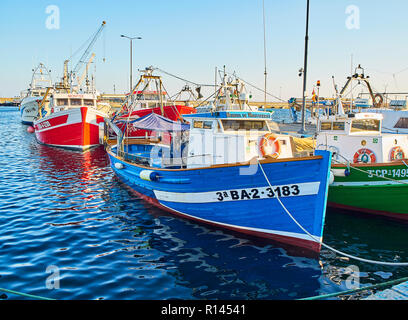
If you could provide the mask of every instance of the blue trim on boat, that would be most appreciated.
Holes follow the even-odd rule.
[[[210,112],[190,114],[183,115],[183,118],[218,118],[223,119],[227,118],[250,119],[272,119],[272,115],[270,112],[260,111],[218,111],[216,112]]]
[[[267,191],[269,187],[260,167],[253,175],[244,175],[239,171],[246,165],[231,165],[193,169],[163,170],[124,161],[112,153],[108,152],[112,168],[117,175],[128,185],[137,192],[153,200],[172,211],[221,226],[239,228],[246,231],[266,235],[287,237],[299,243],[300,246],[309,247],[311,242],[320,250],[320,243],[312,240],[290,218],[284,211],[275,196],[267,196],[280,193],[281,200],[294,217],[306,230],[319,239],[322,238],[328,190],[331,153],[326,151],[317,151],[321,158],[307,158],[295,160],[263,162],[262,166],[273,187],[273,191]],[[152,171],[157,173],[158,180],[150,181],[142,178],[142,171]]]

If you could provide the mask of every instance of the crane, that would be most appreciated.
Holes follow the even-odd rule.
[[[95,55],[93,52],[92,54],[88,61],[86,65],[85,70],[81,76],[78,80],[78,87],[80,88],[83,81],[85,77],[86,75],[87,77],[89,65],[91,64],[95,56]]]
[[[89,59],[89,55],[91,52],[91,50],[96,41],[99,37],[102,31],[106,24],[104,20],[101,25],[92,38],[88,46],[82,55],[78,62],[73,69],[71,73],[71,84],[78,77],[78,73],[83,66],[86,65]]]

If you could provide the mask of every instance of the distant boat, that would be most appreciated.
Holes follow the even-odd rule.
[[[115,123],[124,133],[125,129],[127,137],[145,137],[153,134],[150,131],[134,128],[131,123],[132,120],[137,119],[153,112],[173,121],[181,120],[185,114],[189,114],[197,112],[195,108],[187,105],[177,104],[167,99],[167,92],[164,92],[161,77],[153,74],[153,67],[149,67],[144,70],[142,70],[140,78],[133,90],[133,93],[129,95],[127,100],[121,110],[120,109],[114,118]]]
[[[52,87],[52,82],[49,70],[45,66],[44,64],[40,63],[33,71],[32,79],[28,90],[21,93],[20,111],[21,123],[28,125],[32,125],[39,113],[39,104],[43,99],[47,88]]]
[[[353,106],[352,110],[347,110],[351,113],[356,112],[366,112],[382,114],[383,118],[382,123],[382,133],[395,133],[408,134],[408,111],[406,103],[406,100],[391,100],[386,108],[384,95],[379,93],[374,93],[370,84],[370,77],[364,74],[364,70],[359,64],[354,74],[350,77],[348,77],[347,81],[340,93],[340,97],[344,98],[344,94],[349,85],[354,81],[364,84],[367,88],[369,93],[370,99],[364,99],[359,97],[353,100]]]
[[[130,187],[142,198],[154,205],[173,214],[195,221],[253,236],[269,239],[317,253],[321,247],[331,154],[323,150],[307,157],[296,157],[290,135],[272,133],[271,113],[250,109],[242,94],[235,94],[240,84],[238,80],[226,83],[225,78],[215,103],[200,109],[197,113],[182,116],[188,123],[172,121],[155,113],[130,121],[134,128],[163,133],[157,138],[128,138],[112,121],[107,120],[108,130],[117,134],[116,139],[109,141],[107,148],[112,168],[121,180]],[[165,131],[172,136],[172,145],[162,143],[160,137]],[[305,233],[287,213],[285,207],[293,217],[309,234]]]
[[[48,98],[46,93],[41,104],[42,107],[39,115],[34,122],[35,136],[40,143],[57,147],[81,150],[85,150],[99,145],[103,143],[104,133],[104,117],[108,116],[109,108],[109,104],[98,105],[98,94],[94,86],[93,77],[91,82],[88,78],[88,68],[96,55],[90,52],[92,47],[104,28],[106,23],[104,20],[101,25],[93,37],[89,40],[89,44],[80,59],[71,72],[68,72],[68,60],[64,60],[64,73],[61,82],[56,84],[52,90],[49,100],[49,106],[43,106],[44,100]],[[82,76],[77,76],[82,67],[85,67]]]
[[[54,92],[50,97],[49,111],[34,121],[35,134],[38,141],[43,144],[71,149],[84,150],[102,144],[103,138],[103,132],[104,118],[107,114],[97,109],[97,95],[90,93],[80,94],[74,93]]]
[[[353,100],[353,108],[369,108],[373,106],[369,103],[369,99],[359,98],[357,98]]]

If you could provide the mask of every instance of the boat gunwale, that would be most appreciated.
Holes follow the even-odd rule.
[[[133,166],[139,167],[145,169],[159,171],[187,171],[209,169],[213,169],[227,167],[248,166],[257,162],[255,157],[248,161],[242,163],[220,164],[205,167],[189,168],[174,169],[166,168],[160,168],[148,166],[143,165],[130,162],[120,157],[113,153],[110,145],[106,149],[107,153],[116,159]],[[313,156],[292,158],[288,158],[276,159],[272,158],[260,160],[259,161],[260,164],[278,163],[287,162],[292,162],[314,160],[322,160],[324,156],[318,155]]]
[[[405,161],[408,161],[408,159],[401,159],[401,160],[389,162],[375,163],[351,163],[353,162],[347,163],[338,163],[332,164],[332,168],[342,168],[350,166],[353,167],[364,167],[362,168],[369,167],[375,167],[394,166],[404,166],[408,168],[408,164],[405,163]]]

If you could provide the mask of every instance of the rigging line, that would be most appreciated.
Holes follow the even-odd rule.
[[[298,227],[310,237],[314,241],[318,242],[324,247],[334,252],[349,258],[363,262],[374,264],[384,265],[391,266],[408,266],[408,262],[386,262],[374,260],[366,259],[354,256],[350,254],[345,253],[330,246],[324,243],[318,238],[307,231],[293,216],[288,210],[284,204],[283,204],[278,195],[276,195],[276,198],[286,213]],[[256,159],[261,170],[269,186],[273,188],[261,164],[258,159]]]
[[[237,76],[235,76],[246,84],[264,93],[265,93],[270,96],[282,102],[288,103],[287,102],[287,101],[276,96],[252,84],[245,80],[240,77]],[[232,76],[233,74],[229,72],[227,72],[225,73]]]
[[[203,104],[205,102],[211,98],[211,97],[216,95],[217,96],[219,95],[222,89],[222,87],[218,89],[219,90],[213,93],[208,97],[197,105],[195,108],[197,108]]]
[[[386,72],[376,69],[368,67],[369,68],[364,68],[367,70],[369,70],[379,73],[391,75],[394,73],[390,72]]]
[[[345,157],[338,153],[336,153],[339,157],[343,158],[346,162],[346,163],[333,159],[333,161],[338,162],[336,163],[347,165],[347,167],[349,167],[361,172],[368,174],[372,174],[372,175],[382,179],[387,180],[398,183],[408,185],[408,182],[402,180],[398,180],[394,179],[379,175],[373,172],[374,173],[370,173],[364,170],[357,167],[351,165],[349,161]]]
[[[171,98],[168,92],[162,83],[162,86],[166,93],[169,98],[169,101],[172,102],[173,106],[172,104],[172,109],[176,111],[177,115],[178,114],[180,119],[183,119],[183,117],[180,113],[175,105],[175,102],[171,100]],[[180,94],[181,96],[181,91]]]
[[[128,110],[128,112],[131,112],[130,109],[134,101],[132,101],[132,99],[134,95],[133,93],[138,86],[139,86],[140,82],[138,82],[132,89],[127,96],[120,109],[115,114],[112,119],[112,121],[123,111],[125,107],[125,105]],[[140,98],[138,97],[137,96],[136,101]]]
[[[356,85],[355,83],[353,87],[352,85],[349,89],[347,94],[346,93],[346,97],[348,95],[351,95],[353,91],[356,87],[360,85],[361,84],[356,83]]]
[[[157,70],[170,76],[178,79],[182,81],[184,81],[192,84],[196,86],[210,87],[214,87],[216,85],[203,84],[199,84],[188,80],[175,75],[165,71],[159,68],[156,68]]]
[[[89,37],[73,54],[71,54],[71,56],[67,59],[71,61],[71,59],[79,53],[92,39],[94,36],[95,38],[95,36],[98,31],[97,31]]]
[[[136,99],[134,99],[134,93],[140,82],[138,82],[129,94],[130,99],[130,103],[128,105],[128,115],[127,120],[125,125],[126,135],[124,140],[123,141],[124,144],[126,142],[126,138],[129,139],[129,122],[132,112],[133,114],[135,103],[140,99],[142,95],[139,95],[141,96],[136,95]],[[144,88],[143,87],[143,91],[146,89],[150,82],[150,80],[149,78]],[[127,152],[129,152],[129,144],[130,143],[126,144],[127,148]]]

